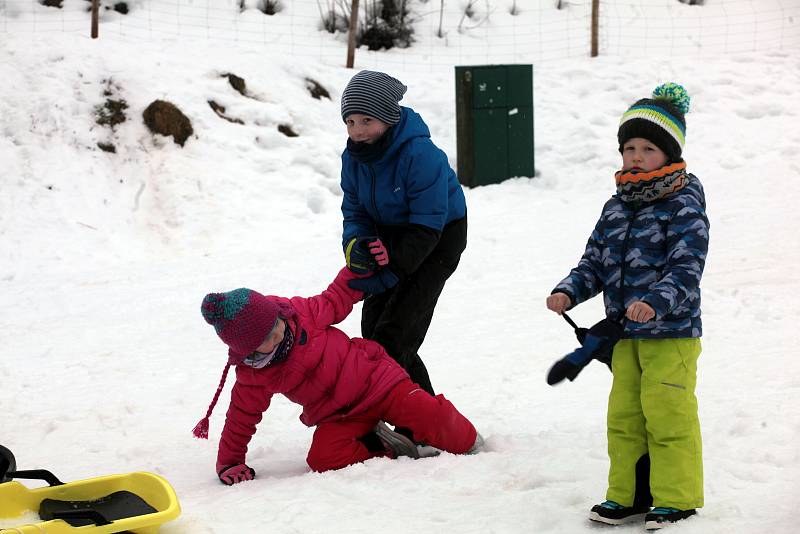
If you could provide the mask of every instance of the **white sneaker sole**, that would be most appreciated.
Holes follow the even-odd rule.
[[[672,523],[668,522],[648,521],[645,524],[645,530],[650,531],[658,530],[667,526]]]
[[[443,451],[435,447],[428,445],[417,445],[418,455],[419,453],[419,458],[429,458],[439,456]]]
[[[608,518],[602,516],[596,512],[590,510],[589,519],[592,521],[606,524],[611,525],[618,525],[635,522],[643,520],[646,513],[633,514],[624,518],[618,519]]]

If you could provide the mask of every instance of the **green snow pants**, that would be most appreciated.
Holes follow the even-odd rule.
[[[700,338],[678,338],[674,339],[622,339],[614,347],[612,362],[613,383],[609,399],[607,421],[608,450],[610,463],[607,498],[625,506],[633,506],[637,488],[637,473],[642,478],[641,467],[649,454],[649,490],[653,497],[652,505],[686,510],[703,507],[703,481],[702,446],[697,403],[695,394],[697,362],[701,349]],[[637,495],[637,505],[642,503],[641,497]],[[647,474],[645,470],[644,477],[646,486]]]

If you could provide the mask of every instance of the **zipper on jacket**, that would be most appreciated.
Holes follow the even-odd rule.
[[[638,206],[634,207],[632,215],[628,222],[628,227],[623,242],[621,254],[620,293],[621,299],[622,315],[621,319],[625,317],[626,308],[625,301],[625,276],[627,263],[626,259],[629,239],[633,224],[637,214],[641,207],[639,204]]]
[[[369,164],[368,167],[370,172],[371,180],[371,198],[374,214],[378,215],[379,213],[377,209],[376,196],[376,176],[374,168],[372,164]]]

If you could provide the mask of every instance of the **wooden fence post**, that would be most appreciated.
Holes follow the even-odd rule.
[[[591,25],[591,57],[598,57],[598,50],[599,16],[599,0],[592,0]]]
[[[94,39],[98,38],[99,18],[99,0],[92,0],[91,13],[91,38]]]
[[[354,55],[356,36],[357,31],[358,13],[359,0],[352,0],[349,29],[346,68],[353,68],[354,64]]]

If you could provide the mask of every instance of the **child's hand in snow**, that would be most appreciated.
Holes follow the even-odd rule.
[[[244,463],[221,468],[218,473],[218,477],[222,483],[229,486],[235,484],[245,481],[253,480],[255,477],[255,471]]]

